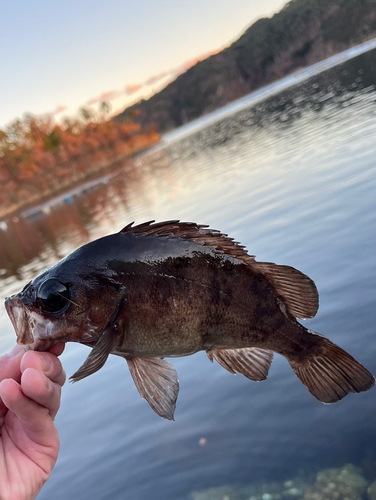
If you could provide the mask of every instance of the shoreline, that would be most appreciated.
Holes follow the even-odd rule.
[[[140,148],[133,151],[131,155],[127,154],[119,155],[111,160],[103,161],[76,178],[72,178],[65,183],[54,190],[48,193],[35,194],[26,201],[22,202],[6,207],[0,207],[0,230],[5,228],[8,220],[14,217],[19,217],[26,218],[40,212],[48,212],[52,206],[61,202],[68,202],[66,199],[78,196],[85,191],[95,189],[96,186],[107,182],[111,177],[115,176],[117,171],[127,167],[138,154],[145,152],[157,144],[162,140],[160,138],[151,142],[149,146]]]
[[[7,207],[0,207],[0,230],[5,229],[6,225],[6,220],[16,216],[28,217],[35,213],[43,211],[43,207],[48,211],[49,207],[54,199],[63,201],[70,196],[78,194],[85,190],[84,186],[88,184],[88,189],[103,183],[100,179],[105,178],[106,173],[110,175],[124,166],[140,153],[144,153],[156,146],[163,144],[170,144],[200,130],[204,127],[211,125],[236,111],[255,104],[268,98],[290,87],[298,84],[316,75],[341,64],[364,53],[376,48],[376,37],[366,41],[304,68],[299,69],[268,85],[260,88],[228,104],[217,109],[208,115],[201,116],[184,125],[164,134],[157,139],[153,137],[148,146],[137,149],[130,154],[121,154],[110,160],[103,160],[86,171],[64,183],[48,193],[34,193],[27,201],[16,203]]]

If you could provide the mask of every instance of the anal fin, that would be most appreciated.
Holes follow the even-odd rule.
[[[174,420],[174,415],[176,402],[179,390],[179,384],[176,369],[171,363],[165,360],[157,358],[139,358],[126,358],[131,375],[142,398],[146,400],[154,411],[163,418],[170,420]]]
[[[213,362],[213,358],[224,368],[231,373],[235,374],[239,373],[254,381],[261,381],[266,379],[273,357],[273,352],[271,351],[258,348],[242,348],[238,349],[216,349],[208,350],[207,354],[210,361]]]

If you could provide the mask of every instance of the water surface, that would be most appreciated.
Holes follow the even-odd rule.
[[[130,221],[177,219],[209,224],[242,242],[260,260],[295,266],[315,280],[321,296],[318,315],[304,325],[333,339],[376,374],[376,258],[376,53],[371,51],[249,107],[234,107],[234,113],[191,134],[178,136],[136,158],[133,169],[126,169],[91,192],[55,207],[47,214],[11,220],[0,230],[0,298],[15,292],[40,271],[85,242],[119,230]],[[217,486],[290,479],[300,472],[310,475],[325,467],[337,467],[349,462],[360,465],[374,461],[376,474],[376,391],[350,396],[335,405],[323,405],[314,399],[296,377],[285,359],[276,355],[267,382],[253,383],[241,376],[232,376],[217,364],[210,364],[204,352],[182,359],[174,359],[181,386],[174,423],[161,420],[140,398],[123,359],[111,357],[102,370],[75,385],[68,384],[63,388],[62,406],[56,421],[61,436],[61,450],[57,466],[37,499],[78,499],[189,500],[192,491]],[[61,359],[69,376],[85,359],[90,349],[70,343]],[[0,309],[1,351],[6,352],[14,344],[14,333],[4,309]],[[203,437],[205,446],[198,445]]]

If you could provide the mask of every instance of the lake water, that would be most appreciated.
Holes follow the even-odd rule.
[[[209,224],[242,242],[260,260],[295,266],[314,279],[320,294],[320,308],[316,318],[305,322],[306,326],[331,338],[376,374],[376,51],[371,51],[337,67],[236,112],[189,135],[183,133],[129,162],[119,173],[87,193],[50,208],[48,213],[14,218],[2,224],[0,234],[0,299],[18,290],[46,266],[51,265],[82,243],[119,230],[130,221],[177,219]],[[185,358],[174,360],[181,386],[174,423],[159,419],[139,396],[123,359],[112,356],[102,370],[84,380],[64,387],[61,409],[56,421],[61,437],[60,457],[51,478],[37,498],[41,500],[88,500],[121,499],[144,500],[249,499],[255,485],[282,482],[298,476],[308,482],[319,470],[351,463],[361,467],[369,482],[376,478],[376,390],[349,396],[335,405],[323,405],[313,398],[293,373],[286,360],[276,354],[267,382],[254,383],[239,375],[232,376],[217,364],[210,364],[204,352]],[[61,361],[70,376],[88,356],[89,348],[69,343]],[[8,352],[16,337],[3,307],[0,312],[1,352]],[[263,499],[279,498],[264,494]]]

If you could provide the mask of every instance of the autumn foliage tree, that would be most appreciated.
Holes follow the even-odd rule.
[[[21,191],[25,192],[25,188],[47,194],[82,179],[89,173],[99,170],[117,159],[135,153],[160,139],[154,128],[141,132],[140,126],[130,119],[119,123],[108,119],[109,108],[106,103],[102,103],[97,117],[90,109],[84,108],[80,109],[80,118],[67,118],[60,124],[55,123],[51,117],[40,117],[28,115],[11,123],[4,131],[0,129],[0,182],[2,188],[0,194],[0,205],[16,203]]]

